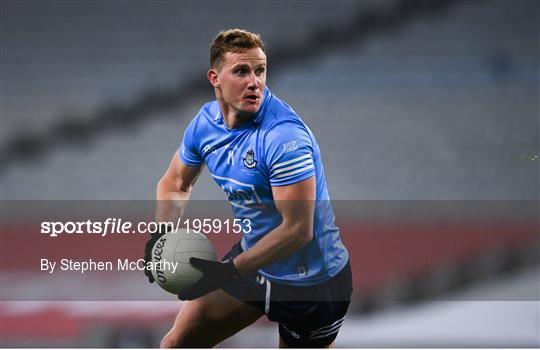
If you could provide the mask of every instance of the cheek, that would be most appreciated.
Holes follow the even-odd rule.
[[[232,103],[232,102],[239,101],[242,90],[243,89],[239,88],[236,84],[229,84],[231,83],[222,85],[222,92],[224,96],[228,101]]]
[[[243,89],[243,87],[241,84],[235,83],[237,84],[233,84],[229,85],[229,90],[231,94],[232,95],[236,96],[242,93]]]

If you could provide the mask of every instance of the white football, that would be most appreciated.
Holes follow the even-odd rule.
[[[202,275],[202,272],[193,267],[189,262],[191,257],[195,257],[203,259],[216,261],[217,257],[215,248],[208,238],[201,233],[189,232],[185,229],[181,229],[175,232],[170,232],[162,236],[154,245],[152,252],[152,263],[156,265],[152,270],[152,274],[157,284],[162,288],[170,293],[177,294],[183,289],[193,285]]]

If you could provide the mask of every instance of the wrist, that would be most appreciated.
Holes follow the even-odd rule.
[[[250,270],[246,269],[243,258],[240,253],[240,255],[231,260],[232,265],[233,264],[235,271],[236,276],[234,277],[239,277],[247,275],[251,272]]]
[[[235,265],[234,261],[232,260],[228,260],[224,262],[228,269],[227,272],[228,272],[227,274],[233,278],[236,278],[234,279],[241,277],[241,275]]]

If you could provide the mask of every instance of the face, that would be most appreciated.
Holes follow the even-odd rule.
[[[239,116],[246,115],[251,115],[257,112],[261,104],[266,84],[266,56],[261,48],[253,48],[240,53],[229,52],[225,54],[220,64],[217,68],[208,70],[208,78],[210,82],[219,93],[218,98],[221,98],[223,102]]]

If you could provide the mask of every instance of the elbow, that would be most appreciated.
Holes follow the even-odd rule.
[[[159,201],[159,199],[163,199],[165,198],[165,194],[168,192],[169,182],[165,177],[162,177],[158,182],[156,188],[156,197]]]
[[[158,182],[156,187],[156,191],[159,192],[160,189],[163,188],[164,185],[166,181],[165,177],[161,177]]]
[[[184,186],[177,181],[173,181],[165,176],[158,181],[156,189],[156,196],[158,200],[161,199],[169,200],[180,199],[179,197],[184,198],[189,196],[191,192],[192,186]]]

